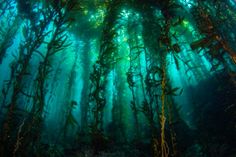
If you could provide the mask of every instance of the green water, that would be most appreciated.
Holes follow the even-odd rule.
[[[0,157],[134,157],[232,157],[236,156],[236,67],[236,2],[232,0],[135,0],[35,0],[0,0],[0,111]]]

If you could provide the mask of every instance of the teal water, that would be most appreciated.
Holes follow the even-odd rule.
[[[37,0],[0,0],[0,7],[0,118],[0,157],[9,157],[128,157],[236,157],[236,47],[236,2],[232,0],[203,0],[99,0]]]

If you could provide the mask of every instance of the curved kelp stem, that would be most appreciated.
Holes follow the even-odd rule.
[[[95,149],[95,153],[97,153],[98,149],[102,147],[100,142],[102,142],[103,138],[103,130],[102,126],[103,120],[103,110],[106,104],[105,91],[106,84],[107,80],[107,77],[109,73],[112,69],[116,60],[116,46],[114,42],[114,40],[116,36],[117,35],[115,25],[116,27],[116,22],[118,13],[121,3],[121,1],[113,1],[108,5],[107,10],[107,15],[104,20],[104,27],[103,29],[101,42],[99,55],[98,59],[94,65],[93,66],[93,71],[91,75],[90,74],[90,79],[92,83],[92,86],[90,94],[90,98],[92,106],[93,120],[94,118],[93,123],[91,127],[93,139],[93,141]]]
[[[25,42],[20,45],[19,52],[19,57],[17,61],[11,69],[15,72],[14,76],[14,80],[12,82],[13,88],[10,102],[8,106],[8,110],[6,116],[3,126],[2,133],[1,145],[4,149],[6,153],[11,151],[8,150],[14,149],[12,147],[12,143],[14,140],[12,136],[13,135],[12,133],[13,129],[11,128],[16,124],[12,122],[15,120],[14,116],[18,102],[19,98],[19,94],[24,93],[23,90],[24,88],[23,83],[25,76],[29,74],[28,72],[30,67],[30,61],[32,57],[32,56],[42,43],[44,39],[48,34],[48,32],[45,32],[46,28],[50,22],[52,15],[45,14],[44,19],[38,23],[34,21],[30,21],[32,20],[27,21],[28,24],[24,27],[25,32],[26,30],[25,37]],[[37,14],[41,14],[39,13],[34,13]]]
[[[71,23],[68,15],[72,5],[74,5],[73,1],[69,1],[62,7],[59,3],[50,10],[51,14],[53,14],[54,22],[55,29],[51,31],[51,38],[47,45],[47,50],[44,54],[39,51],[38,52],[42,58],[42,60],[39,64],[38,71],[35,81],[35,94],[33,100],[33,105],[28,118],[27,121],[28,126],[25,129],[25,134],[28,136],[25,136],[24,146],[33,145],[37,148],[39,144],[41,137],[43,126],[43,120],[46,117],[44,111],[47,102],[46,97],[48,89],[47,90],[48,79],[51,74],[52,70],[52,66],[54,57],[59,53],[63,53],[68,46],[70,45],[67,40],[68,39],[68,35],[66,31]],[[30,141],[33,137],[34,141]],[[38,154],[38,151],[33,153]]]

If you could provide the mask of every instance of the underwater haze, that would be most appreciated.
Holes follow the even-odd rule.
[[[236,0],[231,0],[0,0],[0,157],[236,157]]]

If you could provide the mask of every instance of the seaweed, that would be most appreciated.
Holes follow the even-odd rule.
[[[216,26],[219,23],[217,23],[213,20],[211,16],[206,9],[202,7],[204,5],[200,3],[202,5],[197,6],[194,10],[193,14],[195,19],[196,19],[197,26],[201,33],[205,35],[205,37],[196,41],[192,42],[191,45],[192,50],[194,50],[200,48],[209,48],[209,50],[207,53],[214,59],[216,59],[220,61],[220,62],[224,62],[223,56],[226,52],[228,54],[234,63],[235,63],[236,53],[229,45],[228,43],[224,38],[219,32]]]
[[[8,106],[8,110],[3,127],[3,133],[1,141],[4,143],[8,143],[5,145],[9,147],[6,150],[7,152],[10,147],[10,141],[9,137],[12,138],[10,134],[11,130],[14,125],[14,123],[12,123],[13,118],[13,114],[16,109],[17,105],[17,100],[19,99],[19,95],[22,93],[23,87],[23,81],[24,77],[28,74],[29,67],[31,58],[36,49],[38,49],[42,43],[46,35],[47,37],[47,33],[44,33],[45,29],[49,22],[50,17],[49,15],[48,19],[45,17],[44,21],[41,22],[41,25],[34,24],[32,23],[24,27],[28,27],[29,31],[24,43],[21,44],[19,50],[19,57],[16,63],[12,69],[15,72],[13,81],[11,81],[13,86],[11,98],[10,102]],[[35,32],[32,30],[29,30],[36,26],[38,30]]]
[[[202,1],[164,0],[106,0],[102,1],[62,0],[37,1],[23,0],[5,0],[0,2],[0,20],[2,28],[0,30],[0,69],[1,73],[0,82],[1,98],[0,115],[1,132],[0,143],[0,156],[34,156],[39,157],[46,156],[120,156],[166,157],[193,156],[235,156],[235,134],[235,103],[234,99],[235,95],[236,76],[235,72],[236,54],[235,48],[236,34],[234,28],[236,24],[235,5],[234,1],[206,0]]]
[[[112,57],[115,56],[116,49],[116,45],[114,43],[114,39],[117,34],[115,29],[117,12],[121,4],[121,1],[112,1],[110,5],[109,3],[107,9],[108,11],[107,16],[104,21],[105,28],[104,26],[103,30],[102,37],[101,41],[99,58],[93,66],[93,71],[90,76],[90,79],[92,83],[92,86],[90,94],[90,100],[95,102],[94,106],[92,107],[92,111],[94,115],[94,122],[92,125],[92,132],[96,135],[94,136],[99,135],[100,137],[100,132],[102,128],[102,121],[103,117],[102,112],[105,106],[106,102],[104,95],[105,86],[106,82],[106,78],[112,67],[113,67],[115,58]]]

